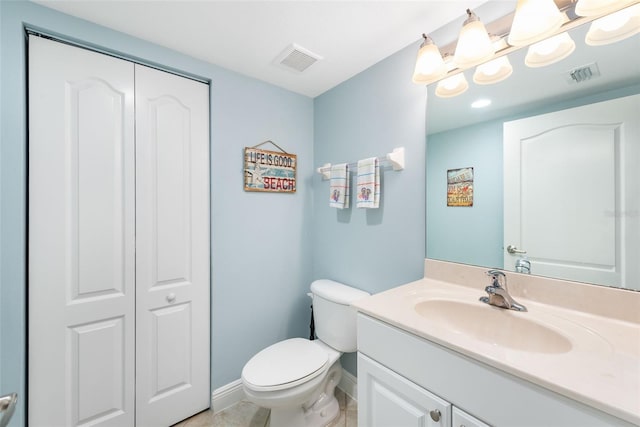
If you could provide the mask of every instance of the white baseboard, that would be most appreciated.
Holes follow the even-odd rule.
[[[217,413],[236,404],[245,399],[246,396],[242,387],[242,381],[238,379],[213,391],[212,394],[212,409],[214,413]],[[355,400],[357,400],[357,378],[345,370],[343,370],[341,379],[338,385],[338,387]]]
[[[242,385],[241,378],[217,389],[212,392],[212,408],[214,413],[217,413],[236,404],[245,399],[245,394]]]
[[[357,377],[356,377],[347,371],[343,369],[341,379],[338,385],[338,387],[353,399],[357,401]]]

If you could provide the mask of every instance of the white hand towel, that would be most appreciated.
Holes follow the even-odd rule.
[[[357,165],[357,208],[378,208],[380,199],[380,169],[378,159],[374,157],[371,158],[360,160]]]
[[[346,163],[331,165],[330,188],[330,207],[334,207],[340,209],[344,209],[349,208],[349,197],[350,199],[349,186],[350,183],[348,166]]]

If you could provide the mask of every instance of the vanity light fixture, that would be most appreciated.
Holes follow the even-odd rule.
[[[506,55],[477,66],[473,76],[473,80],[476,84],[485,85],[497,83],[506,79],[512,74],[513,68]]]
[[[598,16],[607,14],[623,6],[628,5],[634,2],[634,0],[578,0],[575,7],[575,14],[581,16]]]
[[[605,45],[619,41],[640,33],[640,3],[634,5],[621,10],[593,21],[585,38],[586,44],[593,46]]]
[[[543,67],[557,62],[569,56],[574,51],[576,46],[574,41],[567,32],[564,32],[529,46],[527,54],[525,58],[525,64],[529,67]]]
[[[459,73],[445,79],[439,81],[436,89],[435,93],[438,97],[447,98],[454,97],[463,93],[467,90],[469,86],[467,81],[463,73]]]
[[[428,84],[438,81],[436,95],[440,97],[451,97],[464,93],[468,88],[468,84],[462,72],[476,65],[473,80],[476,84],[485,85],[501,82],[512,74],[513,69],[507,57],[513,51],[528,46],[525,64],[530,67],[540,67],[555,63],[569,56],[575,49],[576,45],[567,32],[580,24],[591,22],[591,26],[585,40],[587,45],[602,45],[616,42],[640,33],[640,0],[518,0],[515,11],[484,26],[475,13],[467,8],[467,17],[456,41],[449,43],[440,50],[429,37],[423,34],[424,40],[420,47],[413,76],[414,84]],[[486,28],[496,35],[490,36]]]
[[[467,8],[467,17],[459,34],[458,40],[454,55],[454,63],[460,68],[473,66],[484,62],[492,58],[495,52],[490,38],[485,27],[476,14]]]
[[[512,46],[523,46],[531,44],[544,39],[555,33],[562,25],[566,17],[562,14],[553,0],[518,0],[512,26],[508,38],[508,43]]]
[[[428,84],[438,80],[445,76],[448,70],[439,50],[430,37],[423,33],[423,42],[420,47],[416,61],[413,77],[412,79],[414,83],[421,84]]]

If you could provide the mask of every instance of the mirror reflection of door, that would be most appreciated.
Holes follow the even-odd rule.
[[[640,196],[640,124],[637,119],[640,115],[640,94],[613,100],[504,123],[504,269],[513,270],[519,259],[526,258],[531,261],[531,274],[630,288],[638,285],[640,270],[637,261],[640,257]],[[510,244],[527,253],[510,253],[506,249]]]

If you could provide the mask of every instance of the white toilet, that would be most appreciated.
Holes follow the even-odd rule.
[[[279,342],[266,348],[251,358],[243,368],[242,375],[243,388],[248,399],[259,406],[271,409],[270,427],[324,427],[339,416],[339,407],[333,391],[341,378],[342,370],[339,358],[343,353],[356,351],[356,310],[350,307],[351,303],[370,294],[366,292],[329,280],[316,280],[311,285],[315,328],[318,339],[312,341],[300,338],[294,338]]]

